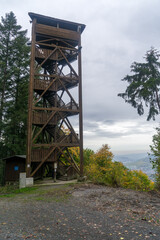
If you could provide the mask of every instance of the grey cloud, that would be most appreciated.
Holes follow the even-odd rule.
[[[108,121],[104,120],[106,121],[92,122],[84,121],[84,133],[85,137],[89,139],[94,137],[111,138],[120,138],[124,136],[134,135],[143,134],[148,134],[152,133],[152,128],[149,127],[149,123],[141,121],[133,121],[128,124],[128,122],[124,121],[121,123],[124,123],[122,127],[120,123],[120,122]],[[115,126],[117,126],[120,125],[120,129],[116,131],[112,131],[112,128],[113,130]],[[110,128],[110,130],[105,129],[105,126]],[[100,127],[103,126],[103,129]],[[125,131],[122,130],[124,129]],[[145,128],[145,132],[144,130]]]

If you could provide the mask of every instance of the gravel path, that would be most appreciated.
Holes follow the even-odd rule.
[[[128,240],[151,239],[160,240],[160,195],[154,193],[143,193],[130,190],[112,188],[87,184],[82,185],[62,186],[55,186],[41,187],[31,193],[18,194],[14,196],[0,198],[0,240],[8,239],[9,240],[20,240],[27,239],[31,240],[35,239],[44,240],[78,240],[82,239],[91,240],[117,240],[121,239]]]

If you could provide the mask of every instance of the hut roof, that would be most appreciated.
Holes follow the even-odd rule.
[[[10,160],[15,158],[26,159],[26,155],[12,155],[14,156],[10,156],[2,159],[4,161]]]

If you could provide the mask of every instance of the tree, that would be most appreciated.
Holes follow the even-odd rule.
[[[139,63],[135,62],[131,65],[131,69],[132,75],[127,75],[121,80],[128,82],[129,85],[127,87],[125,92],[123,93],[119,93],[118,96],[122,97],[125,101],[126,102],[130,104],[135,108],[136,108],[139,115],[143,115],[144,113],[144,105],[149,108],[149,110],[147,120],[151,119],[155,120],[156,115],[158,115],[160,111],[160,96],[159,92],[160,82],[160,64],[159,60],[160,56],[159,52],[156,49],[152,48],[146,53],[145,58],[146,62],[144,63]]]
[[[153,155],[151,156],[150,160],[152,163],[153,167],[156,171],[156,186],[159,190],[160,188],[160,127],[155,129],[157,130],[157,133],[153,136],[152,143],[153,141],[153,145],[150,145],[150,148]]]
[[[17,21],[15,16],[13,12],[11,12],[7,14],[6,13],[5,18],[1,17],[0,30],[0,100],[0,138],[1,142],[0,147],[1,157],[14,154],[25,154],[26,132],[27,108],[28,85],[29,75],[29,59],[30,47],[27,46],[28,38],[26,37],[27,31],[23,31],[21,26],[17,25]]]
[[[87,167],[90,163],[90,158],[94,153],[95,152],[91,149],[87,148],[83,150],[84,162],[84,166]]]

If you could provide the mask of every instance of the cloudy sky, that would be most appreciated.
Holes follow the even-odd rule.
[[[147,152],[152,141],[152,136],[155,132],[155,127],[159,126],[159,118],[154,121],[146,122],[147,111],[143,117],[138,116],[136,110],[124,102],[124,100],[117,96],[118,93],[125,91],[126,84],[120,80],[130,72],[130,66],[133,61],[141,62],[147,50],[153,46],[159,50],[160,48],[160,15],[159,11],[160,7],[160,0],[62,0],[55,1],[51,0],[40,1],[38,0],[29,0],[25,1],[19,0],[0,0],[0,16],[4,16],[12,10],[16,16],[18,22],[24,29],[28,29],[28,35],[30,38],[31,26],[28,12],[33,12],[48,16],[85,24],[86,28],[82,34],[83,58],[83,98],[84,132],[84,146],[96,150],[103,144],[109,144],[113,153],[117,154]]]

